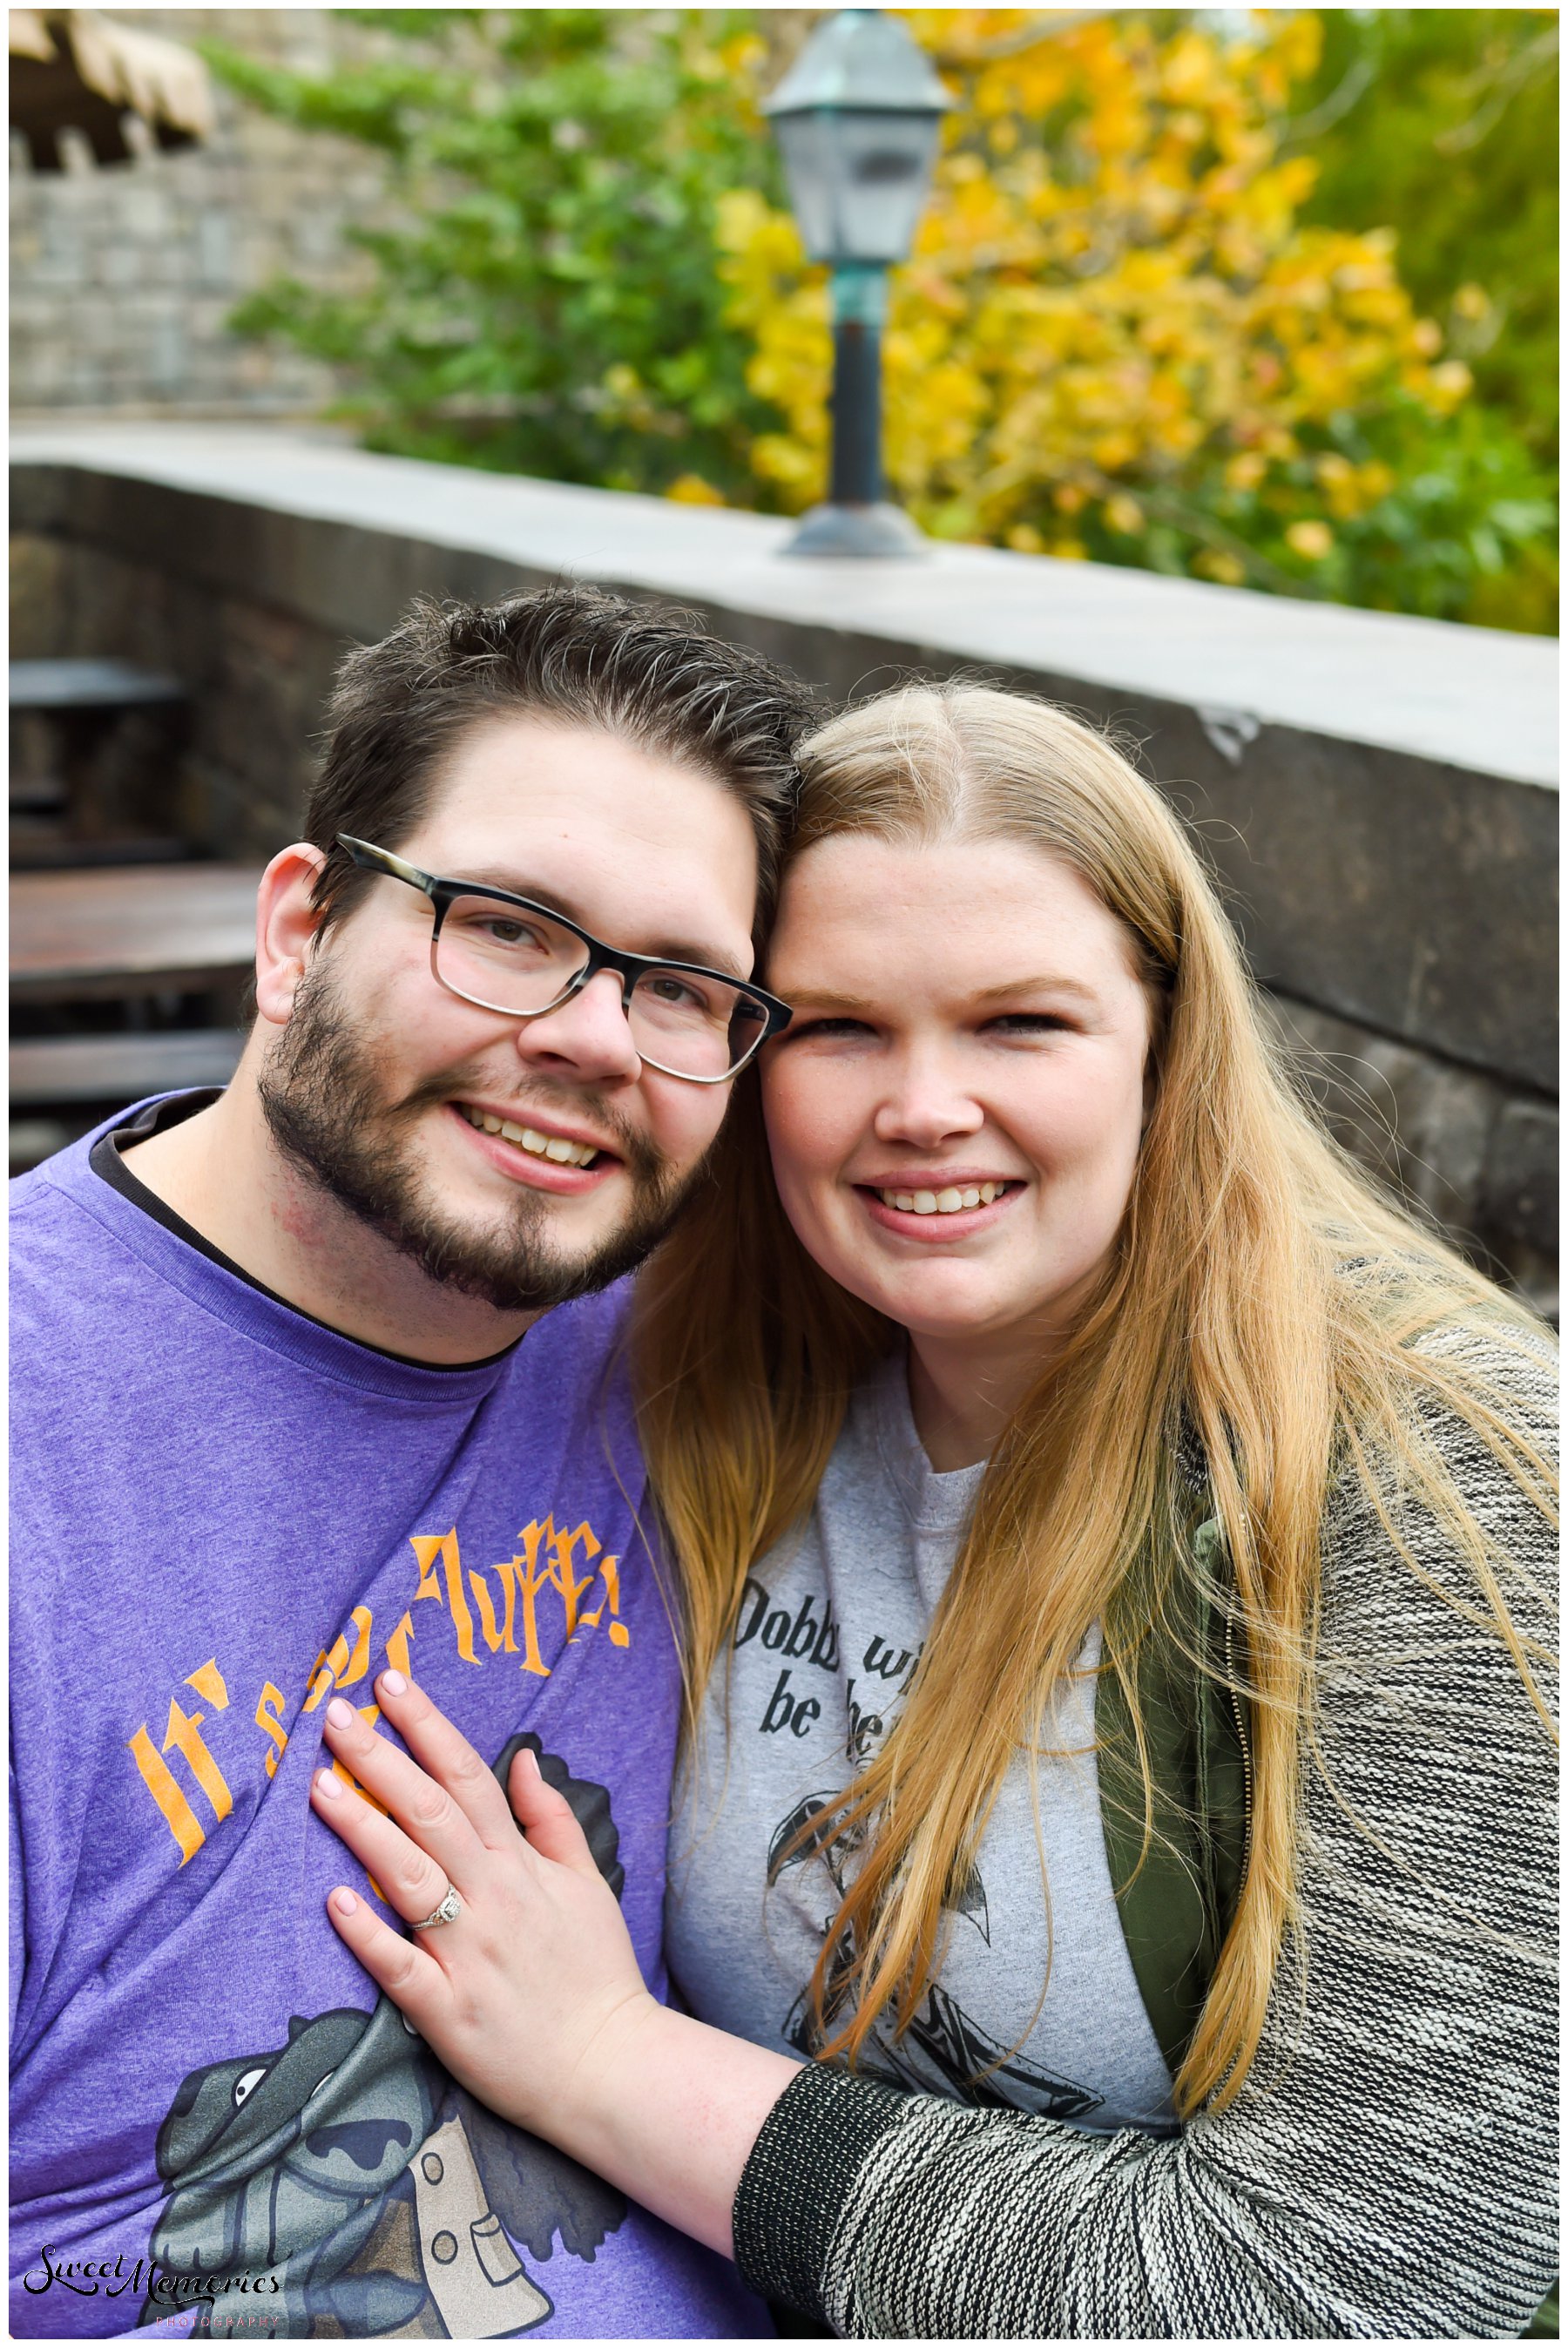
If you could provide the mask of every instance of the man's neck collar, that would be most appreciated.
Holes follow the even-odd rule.
[[[125,1170],[202,1243],[251,1282],[307,1317],[357,1343],[399,1359],[432,1367],[471,1367],[509,1349],[539,1316],[537,1313],[505,1313],[430,1280],[420,1268],[282,1159],[277,1150],[244,1062],[230,1090],[170,1127],[128,1147],[124,1158]]]

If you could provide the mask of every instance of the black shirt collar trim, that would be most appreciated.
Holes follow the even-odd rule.
[[[280,1296],[209,1241],[137,1177],[125,1162],[123,1151],[157,1133],[168,1131],[218,1099],[220,1088],[197,1089],[148,1105],[133,1120],[101,1136],[89,1153],[91,1171],[160,1226],[235,1279],[314,1325],[343,1338],[347,1334]],[[504,1360],[521,1341],[519,1337],[493,1355],[462,1363],[430,1363],[353,1338],[346,1341],[362,1346],[364,1351],[405,1366],[451,1374],[470,1374]]]

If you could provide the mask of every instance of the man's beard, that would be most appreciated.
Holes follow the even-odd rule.
[[[437,1282],[507,1313],[540,1311],[602,1289],[640,1264],[669,1230],[702,1170],[702,1162],[679,1177],[650,1142],[594,1096],[548,1087],[549,1100],[584,1109],[596,1129],[612,1135],[631,1182],[631,1199],[625,1220],[584,1257],[569,1258],[548,1240],[549,1195],[519,1184],[497,1224],[488,1230],[473,1230],[449,1220],[407,1150],[407,1137],[433,1106],[464,1097],[465,1068],[454,1068],[391,1104],[384,1097],[374,1056],[318,968],[297,990],[288,1025],[271,1049],[259,1079],[259,1095],[273,1141],[289,1161]]]

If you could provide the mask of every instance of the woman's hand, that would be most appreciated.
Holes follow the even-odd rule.
[[[574,2152],[592,2137],[604,2097],[621,2094],[639,2037],[663,2016],[643,1982],[618,1900],[600,1872],[569,1804],[543,1782],[535,1756],[525,1748],[512,1762],[507,1798],[481,1756],[417,1688],[390,1670],[374,1685],[381,1710],[415,1757],[402,1755],[340,1697],[327,1706],[324,1740],[385,1816],[327,1768],[316,1773],[312,1796],[314,1810],[358,1858],[389,1905],[411,1925],[433,1914],[451,1885],[463,1903],[458,1918],[405,1939],[389,1929],[364,1900],[341,1886],[330,1894],[327,1911],[339,1935],[458,2080],[498,2113]]]
[[[418,1689],[390,1670],[374,1684],[380,1708],[415,1757],[401,1755],[339,1697],[327,1706],[325,1742],[372,1798],[365,1801],[329,1769],[316,1773],[313,1809],[358,1857],[390,1905],[412,1925],[433,1914],[450,1884],[463,1903],[457,1919],[404,1939],[387,1928],[366,1901],[342,1886],[328,1895],[328,1914],[343,1941],[459,2081],[499,2115],[544,2137],[664,2219],[731,2256],[731,2209],[737,2183],[763,2121],[800,2066],[790,2059],[662,2008],[646,1990],[616,1898],[601,1877],[569,1804],[545,1784],[526,1747],[512,1763],[508,1802],[481,1757]]]

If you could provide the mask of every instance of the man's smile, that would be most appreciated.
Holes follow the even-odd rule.
[[[579,1195],[597,1186],[622,1164],[618,1155],[594,1140],[563,1132],[556,1126],[503,1115],[497,1110],[464,1101],[448,1103],[449,1109],[477,1139],[487,1157],[511,1179],[564,1195]]]

